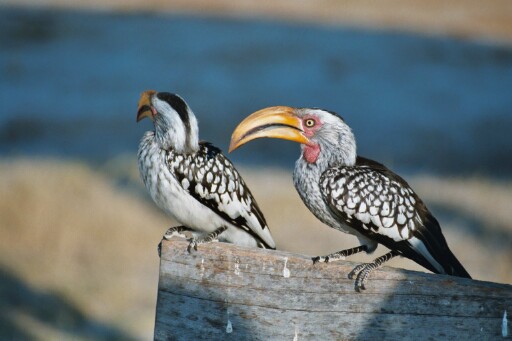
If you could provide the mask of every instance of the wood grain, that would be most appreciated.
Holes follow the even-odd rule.
[[[512,286],[440,275],[429,274],[385,267],[372,273],[366,291],[359,293],[354,290],[354,281],[347,279],[347,274],[358,264],[347,261],[313,265],[309,257],[280,251],[241,248],[230,244],[214,243],[199,246],[199,250],[192,255],[187,252],[187,242],[176,237],[170,241],[163,241],[155,329],[155,340],[189,340],[193,339],[222,340],[319,340],[416,339],[452,339],[481,340],[502,339],[502,323],[505,309],[510,316],[512,309]]]

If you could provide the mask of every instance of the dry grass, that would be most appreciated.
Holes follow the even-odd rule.
[[[425,199],[460,211],[468,215],[488,223],[487,228],[491,230],[507,230],[512,232],[512,212],[511,208],[512,200],[512,182],[491,181],[487,179],[477,178],[460,179],[454,178],[445,178],[441,179],[428,176],[414,177],[414,183]]]
[[[125,330],[138,339],[150,339],[152,335],[158,271],[158,260],[156,246],[163,232],[172,222],[164,216],[140,192],[117,187],[115,181],[122,179],[140,190],[140,183],[133,158],[119,158],[97,172],[80,163],[51,160],[5,160],[0,162],[0,233],[0,266],[14,274],[31,287],[61,295],[77,307],[88,317]],[[512,183],[478,179],[440,179],[432,177],[416,177],[410,181],[428,203],[455,212],[458,217],[442,224],[451,247],[475,278],[512,284],[512,216],[509,208],[512,201]],[[290,174],[282,170],[270,169],[257,170],[241,169],[242,174],[250,186],[269,222],[278,247],[285,250],[314,255],[325,253],[356,245],[355,238],[325,227],[315,219],[303,205],[293,187]],[[42,339],[62,338],[64,334],[44,321],[35,320],[28,311],[13,312],[16,323]],[[478,222],[478,227],[484,231],[478,234],[468,231],[465,218]],[[421,269],[409,260],[396,260],[390,265]],[[497,233],[505,244],[495,248],[493,236]],[[385,251],[380,247],[375,253],[379,255]],[[352,259],[371,259],[367,255]]]
[[[308,0],[300,1],[288,0],[264,1],[248,0],[244,1],[232,0],[175,0],[171,1],[161,0],[111,0],[107,1],[95,0],[85,2],[61,0],[2,0],[7,4],[69,7],[74,8],[90,8],[127,11],[160,11],[195,13],[205,13],[224,16],[269,17],[277,19],[295,20],[328,24],[339,24],[377,28],[384,28],[434,34],[443,34],[466,38],[489,39],[508,43],[512,42],[512,2],[508,0],[488,0],[484,2],[475,0],[432,0],[428,1],[412,0],[383,0],[379,1],[365,0]]]
[[[1,219],[0,264],[31,285],[46,291],[58,292],[77,306],[87,315],[129,331],[140,338],[150,339],[158,273],[158,258],[156,252],[156,244],[169,222],[147,202],[123,192],[111,184],[107,178],[78,163],[61,163],[57,161],[40,161],[16,160],[1,162],[0,167],[0,215]]]

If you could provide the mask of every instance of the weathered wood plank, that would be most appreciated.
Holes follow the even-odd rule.
[[[385,267],[373,272],[365,293],[356,293],[353,280],[347,279],[347,275],[356,264],[348,261],[313,265],[309,257],[285,252],[242,248],[230,244],[216,243],[201,245],[195,254],[188,254],[186,241],[177,238],[163,242],[155,330],[155,340],[221,339],[226,340],[296,340],[383,339],[411,338],[416,339],[455,339],[478,340],[502,339],[503,313],[512,311],[512,286],[445,276],[428,274]]]

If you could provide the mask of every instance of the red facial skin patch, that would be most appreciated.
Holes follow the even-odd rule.
[[[317,160],[320,153],[320,148],[319,144],[313,144],[309,145],[305,145],[303,155],[305,159],[308,163],[315,163]]]
[[[315,115],[309,115],[303,118],[303,125],[304,135],[309,138],[313,137],[318,129],[322,127],[322,122]],[[304,145],[304,150],[303,155],[305,160],[309,163],[315,163],[317,160],[320,153],[320,147],[318,143],[311,142],[311,144]],[[314,125],[311,127],[307,126],[306,122],[312,120],[314,121]]]

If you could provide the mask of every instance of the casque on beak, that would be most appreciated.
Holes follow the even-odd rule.
[[[153,107],[152,109],[151,103],[151,99],[154,94],[156,94],[156,91],[152,90],[148,90],[144,92],[143,92],[138,103],[138,107],[136,121],[138,122],[143,119],[143,118],[148,117],[152,120],[155,113],[155,111]]]
[[[248,116],[237,126],[232,135],[229,150],[231,152],[242,145],[252,140],[265,137],[272,138],[278,138],[293,141],[304,144],[309,144],[309,139],[303,134],[302,121],[295,113],[295,108],[283,106],[275,106],[262,109]]]

